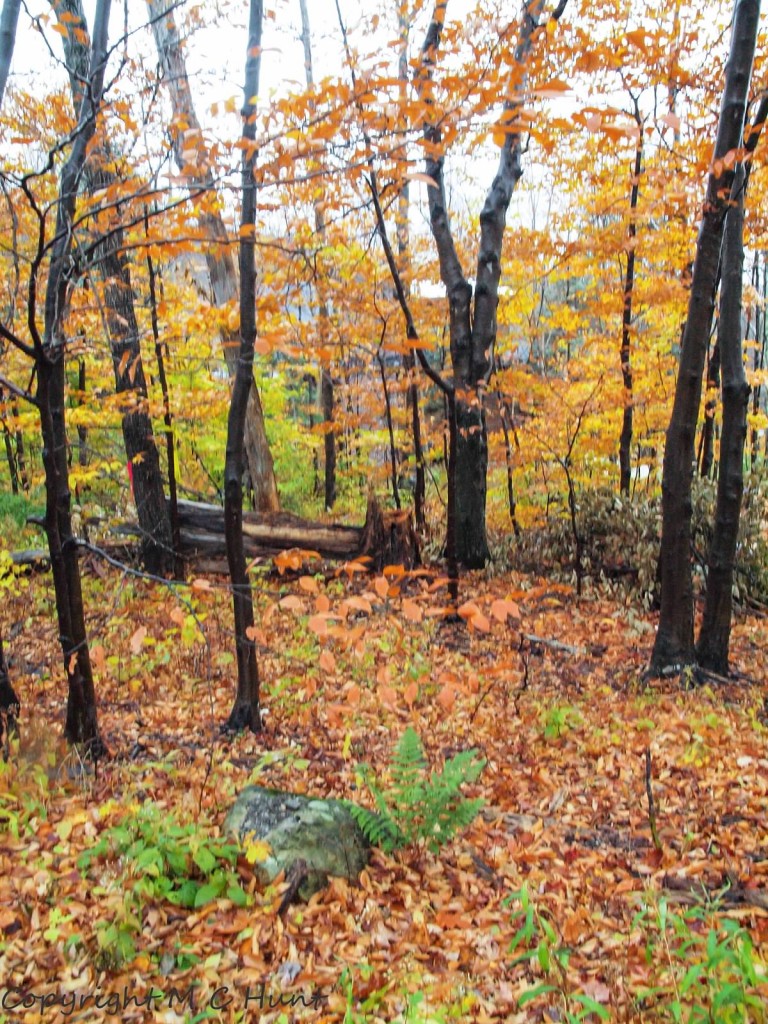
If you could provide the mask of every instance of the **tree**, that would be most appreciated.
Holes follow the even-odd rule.
[[[117,394],[125,395],[121,417],[122,430],[126,455],[131,468],[131,481],[141,535],[142,560],[149,572],[162,573],[173,570],[174,557],[170,525],[158,452],[148,409],[148,396],[130,268],[124,250],[124,233],[121,223],[113,225],[88,247],[101,278],[105,314]],[[74,106],[79,109],[87,79],[89,39],[87,23],[81,0],[51,0],[62,30],[66,60]],[[86,189],[91,196],[103,190],[113,195],[121,189],[109,140],[103,137],[89,150],[83,174]]]
[[[492,369],[497,327],[498,294],[506,213],[514,190],[522,174],[521,158],[523,146],[522,113],[526,81],[526,64],[539,31],[545,0],[527,0],[523,7],[514,57],[515,71],[504,105],[500,131],[503,137],[498,169],[480,214],[480,231],[474,287],[464,273],[452,232],[444,172],[444,145],[439,116],[432,97],[434,72],[445,21],[447,0],[437,0],[423,47],[417,87],[425,107],[424,126],[425,167],[431,229],[439,257],[440,275],[448,296],[451,358],[456,415],[455,486],[457,557],[468,568],[482,568],[489,557],[486,529],[486,503],[488,447],[483,397]],[[552,21],[560,19],[568,0],[562,0],[550,16]]]
[[[702,667],[726,675],[728,671],[734,568],[744,483],[743,469],[750,390],[745,374],[742,338],[742,290],[744,251],[743,238],[745,194],[748,181],[748,171],[743,160],[737,164],[726,221],[721,258],[721,284],[717,344],[720,354],[722,377],[722,424],[717,496],[713,532],[709,549],[705,606],[696,649],[697,660]],[[768,99],[764,93],[744,148],[748,157],[754,150],[768,111]]]
[[[620,473],[620,494],[629,495],[631,479],[631,448],[633,432],[633,383],[631,361],[632,306],[635,271],[635,255],[637,236],[637,215],[640,177],[642,168],[643,144],[643,124],[637,98],[632,94],[634,119],[637,125],[638,133],[631,182],[626,266],[624,284],[624,307],[622,321],[622,337],[620,355],[622,377],[625,393],[619,451]]]
[[[20,0],[4,0],[2,10],[0,14],[0,106],[3,99],[8,78],[15,44],[18,19],[21,4]]]
[[[194,189],[202,191],[204,198],[197,214],[205,239],[212,244],[206,246],[205,254],[214,300],[221,307],[235,301],[238,294],[238,285],[234,262],[230,253],[228,234],[216,202],[215,180],[192,97],[181,40],[174,16],[175,5],[169,5],[168,0],[148,0],[153,31],[165,85],[171,101],[173,120],[173,154],[180,172]],[[247,467],[254,492],[256,509],[266,513],[279,511],[280,506],[272,456],[267,439],[259,391],[255,383],[250,387],[245,425],[245,447]],[[222,344],[226,364],[231,378],[235,377],[239,365],[238,354],[239,346],[236,332],[222,330]]]
[[[225,467],[225,524],[226,546],[233,596],[238,681],[236,698],[226,726],[233,731],[248,729],[258,733],[262,728],[259,699],[259,678],[255,642],[252,635],[254,630],[254,610],[243,544],[242,517],[242,484],[244,464],[244,435],[249,395],[253,381],[254,346],[256,337],[256,278],[255,255],[256,191],[254,175],[256,159],[256,109],[260,73],[263,8],[262,0],[250,0],[250,8],[243,108],[242,199],[239,252],[240,256],[240,339],[239,354],[229,410]]]
[[[86,631],[77,542],[73,535],[65,411],[65,360],[67,344],[64,323],[72,275],[77,264],[72,257],[77,196],[101,104],[108,53],[107,47],[110,0],[98,0],[87,77],[75,129],[66,141],[71,147],[60,172],[54,238],[46,238],[46,211],[37,203],[30,184],[34,172],[21,179],[21,188],[37,220],[35,253],[31,264],[28,291],[27,325],[31,338],[28,342],[0,322],[0,334],[33,362],[37,383],[35,396],[12,385],[11,392],[32,402],[39,412],[42,438],[46,496],[45,525],[55,593],[59,636],[68,684],[68,695],[65,734],[70,742],[80,744],[95,758],[106,751],[98,729],[95,691]],[[46,257],[48,265],[41,332],[38,320],[37,294]],[[61,142],[49,152],[44,172],[52,171]]]
[[[336,501],[336,443],[334,419],[334,385],[328,358],[321,360],[320,379],[321,406],[323,417],[324,475],[324,488],[325,508],[330,510]],[[307,85],[310,90],[314,82],[309,15],[306,0],[300,0],[300,6],[302,26],[302,41],[305,58],[305,70]],[[313,198],[313,205],[316,231],[320,245],[325,245],[326,237],[324,189]],[[318,317],[321,336],[321,350],[328,348],[329,318],[328,304],[324,295],[320,295]],[[323,288],[322,283],[318,280],[316,287],[319,291]]]
[[[728,63],[714,153],[700,226],[692,275],[688,315],[682,338],[677,384],[664,455],[662,487],[661,604],[659,624],[651,659],[651,671],[657,673],[695,662],[693,586],[691,568],[691,489],[693,472],[695,432],[702,392],[702,378],[713,314],[722,238],[735,174],[733,155],[741,144],[759,17],[759,0],[736,0]]]

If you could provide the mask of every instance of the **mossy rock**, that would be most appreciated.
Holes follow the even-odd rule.
[[[369,856],[369,845],[346,804],[338,800],[317,798],[250,785],[242,791],[227,816],[225,828],[243,840],[247,837],[267,843],[271,852],[257,867],[263,884],[271,883],[283,870],[288,875],[294,865],[302,859],[306,865],[306,875],[298,890],[298,895],[305,900],[324,887],[331,876],[356,881]]]

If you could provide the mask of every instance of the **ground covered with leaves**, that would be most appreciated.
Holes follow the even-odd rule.
[[[21,580],[0,611],[14,685],[22,701],[21,735],[0,767],[0,1021],[116,1020],[410,1021],[763,1021],[768,1019],[768,690],[764,674],[768,619],[740,618],[734,629],[733,662],[740,674],[733,682],[642,681],[655,627],[653,616],[598,595],[577,600],[570,589],[525,576],[469,577],[462,584],[461,622],[444,621],[445,581],[432,574],[379,577],[285,565],[258,578],[259,645],[266,715],[263,735],[220,736],[235,690],[229,595],[221,580],[201,579],[175,590],[93,566],[86,582],[90,624],[104,738],[112,756],[93,771],[60,743],[64,702],[49,581],[43,576]],[[335,881],[306,905],[292,904],[279,915],[284,885],[259,886],[252,857],[221,832],[226,812],[243,786],[251,782],[372,805],[361,764],[385,787],[394,747],[411,725],[435,769],[461,751],[476,749],[486,767],[465,795],[485,801],[472,826],[434,853],[424,842],[387,855],[376,850],[357,887]]]

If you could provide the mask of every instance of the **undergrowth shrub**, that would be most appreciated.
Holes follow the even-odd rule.
[[[664,896],[645,895],[640,911],[635,915],[625,949],[617,945],[612,952],[614,964],[639,953],[645,965],[645,978],[634,963],[625,976],[631,979],[628,991],[641,1018],[671,1024],[765,1024],[768,1019],[768,968],[758,953],[746,928],[738,921],[724,915],[721,903],[715,900],[679,910],[670,906]],[[579,988],[579,974],[569,969],[572,951],[565,945],[556,919],[524,885],[504,902],[512,908],[511,923],[516,929],[508,950],[511,968],[522,966],[530,983],[518,998],[518,1008],[533,1007],[569,1024],[587,1020],[613,1020],[610,1008]],[[611,997],[607,987],[602,997]]]
[[[615,591],[628,594],[648,607],[657,603],[659,582],[657,576],[661,523],[661,501],[659,496],[636,495],[630,500],[607,488],[579,491],[577,524],[584,548],[583,569],[585,575]],[[768,599],[768,480],[752,477],[746,480],[737,548],[734,596],[740,603],[750,599],[765,604]],[[574,574],[574,539],[570,519],[564,514],[552,515],[537,527],[524,531],[518,539],[508,536],[496,553],[501,564],[527,572],[546,573],[571,580]],[[711,538],[716,497],[716,482],[695,478],[693,486],[692,541],[694,566],[698,579],[704,585],[708,549]]]
[[[135,956],[135,936],[141,931],[142,909],[148,902],[165,901],[187,908],[200,908],[223,896],[239,906],[247,905],[248,897],[241,885],[236,869],[240,848],[237,844],[211,837],[197,822],[181,823],[155,804],[145,803],[118,824],[103,831],[97,842],[78,857],[77,865],[80,870],[89,872],[95,881],[94,892],[107,910],[97,929],[98,964],[103,970],[118,967]]]
[[[477,780],[486,762],[474,750],[464,751],[447,760],[441,770],[429,773],[421,740],[413,728],[409,727],[402,736],[395,751],[389,773],[389,787],[383,788],[374,781],[372,770],[366,765],[360,766],[360,773],[375,800],[376,812],[350,803],[348,808],[368,840],[388,853],[425,839],[431,851],[435,852],[458,832],[471,824],[483,804],[483,800],[463,798],[460,786]]]

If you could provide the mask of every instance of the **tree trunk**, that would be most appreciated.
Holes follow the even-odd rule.
[[[183,579],[183,565],[180,553],[180,533],[178,509],[175,442],[168,384],[165,366],[165,355],[160,336],[158,316],[156,273],[152,258],[148,253],[146,258],[148,274],[150,315],[159,379],[163,401],[168,479],[169,500],[168,504],[174,562],[173,571],[176,579]],[[145,233],[148,233],[148,214],[145,213]]]
[[[9,470],[12,493],[16,496],[19,492],[19,478],[11,431],[8,425],[5,404],[6,406],[5,394],[0,387],[0,420]]]
[[[227,556],[232,584],[238,677],[236,698],[227,723],[228,730],[260,732],[262,727],[259,697],[259,679],[255,641],[252,636],[254,625],[254,609],[243,544],[242,505],[242,483],[244,464],[244,436],[249,394],[253,380],[253,364],[256,329],[255,309],[256,299],[255,239],[256,187],[254,179],[256,102],[259,88],[260,61],[263,8],[262,0],[250,0],[249,28],[243,109],[242,206],[240,240],[240,339],[239,356],[229,411],[225,465],[225,529]]]
[[[88,146],[94,134],[101,99],[106,64],[110,0],[99,0],[96,8],[89,71],[70,154],[61,171],[55,236],[52,245],[45,299],[44,333],[37,359],[37,404],[40,414],[46,489],[46,510],[45,521],[54,583],[60,640],[68,682],[68,697],[65,735],[70,742],[82,744],[94,759],[106,752],[98,732],[95,692],[87,639],[76,542],[72,533],[65,416],[65,346],[62,325],[71,268],[72,230],[78,186],[85,165]]]
[[[0,107],[3,100],[11,65],[15,44],[18,20],[21,5],[20,0],[3,0],[3,6],[0,15]]]
[[[431,230],[438,253],[441,279],[445,285],[449,304],[450,343],[455,395],[455,463],[456,537],[458,561],[471,568],[482,568],[489,556],[486,529],[487,438],[482,396],[490,375],[497,328],[498,289],[501,272],[501,255],[508,205],[522,173],[521,158],[523,138],[517,126],[525,99],[527,82],[526,67],[544,8],[544,0],[530,0],[523,5],[514,59],[519,73],[511,78],[511,91],[504,104],[503,122],[506,127],[497,172],[480,213],[480,233],[474,290],[464,273],[455,246],[450,223],[445,184],[443,148],[439,117],[433,111],[431,79],[444,24],[446,0],[436,0],[432,18],[422,50],[422,64],[416,85],[427,109],[424,132],[426,147],[425,170],[431,183],[427,185]],[[566,5],[560,2],[552,18],[558,18]]]
[[[416,373],[416,360],[413,350],[408,350],[403,355],[403,369],[407,377],[406,410],[410,411],[411,429],[415,467],[414,510],[416,529],[422,532],[426,526],[425,513],[426,479],[423,447],[422,443],[419,401],[419,390]],[[410,296],[410,285],[411,269],[409,219],[410,211],[410,197],[407,159],[404,158],[403,177],[398,198],[396,230],[398,253],[406,295]],[[398,79],[401,108],[403,111],[407,102],[409,73],[408,58],[409,21],[404,3],[398,10],[398,24],[400,48],[398,58]],[[404,148],[403,155],[407,156]]]
[[[191,93],[181,41],[174,17],[175,5],[169,4],[169,0],[147,0],[159,59],[171,103],[173,118],[173,153],[179,170],[189,184],[190,189],[200,189],[214,193],[214,180]],[[258,389],[253,381],[248,394],[244,438],[247,466],[255,496],[256,509],[265,513],[279,511],[279,498],[272,457],[269,447]],[[220,306],[233,302],[238,294],[237,273],[228,246],[228,235],[221,214],[209,211],[199,213],[198,220],[206,238],[213,243],[206,251],[205,256],[215,303]],[[224,356],[230,378],[235,378],[239,365],[239,337],[233,332],[223,331],[221,339]],[[184,152],[193,146],[198,149],[195,162],[185,159]]]
[[[147,390],[130,271],[123,247],[124,241],[122,228],[118,224],[99,239],[93,249],[93,258],[103,282],[103,299],[117,394],[126,394],[121,423],[126,457],[130,465],[133,495],[142,532],[142,560],[149,573],[164,573],[173,569],[172,536],[165,503],[164,484],[147,401]],[[81,0],[51,0],[64,32],[63,38],[73,100],[76,111],[82,102],[88,67],[88,28]],[[101,190],[114,189],[118,179],[112,168],[114,159],[107,140],[103,141],[89,152],[84,171],[86,187],[91,195]],[[64,14],[69,18],[61,23]]]
[[[741,318],[742,308],[743,235],[745,170],[739,163],[733,188],[735,198],[727,216],[722,259],[722,276],[718,341],[722,359],[723,391],[722,429],[715,523],[709,553],[705,607],[697,647],[698,661],[703,667],[727,676],[732,606],[733,576],[743,490],[743,463],[750,389],[744,373]]]
[[[485,520],[488,454],[487,435],[484,411],[479,401],[472,403],[456,397],[456,522],[457,558],[466,568],[473,569],[483,568],[489,556]]]
[[[624,301],[620,357],[624,394],[624,404],[619,449],[620,477],[620,493],[629,497],[631,480],[631,446],[633,434],[633,379],[631,365],[631,335],[636,243],[637,239],[637,213],[639,194],[639,182],[642,169],[643,141],[643,125],[637,101],[634,97],[634,115],[638,130],[638,136],[631,185],[626,268],[624,287]]]
[[[326,511],[332,509],[336,499],[336,436],[333,416],[334,410],[334,396],[333,379],[330,365],[321,365],[321,381],[320,386],[324,433],[324,490]],[[308,88],[314,84],[310,23],[306,0],[300,0],[300,8],[302,28],[302,41],[305,59],[305,75]],[[316,284],[319,297],[319,306],[318,315],[321,349],[327,349],[329,345],[328,339],[330,322],[327,302],[324,295],[322,283],[318,277]],[[313,200],[316,233],[321,246],[326,244],[326,227],[324,214],[325,196],[324,187],[321,183],[319,193],[315,192]],[[314,104],[310,103],[310,111],[314,110]]]
[[[716,417],[717,397],[720,387],[720,376],[721,358],[720,341],[718,336],[712,349],[707,366],[707,381],[704,424],[702,428],[701,453],[699,461],[699,473],[702,478],[707,479],[711,476],[714,463],[715,421]]]
[[[753,284],[757,293],[762,299],[763,304],[758,303],[755,312],[755,348],[753,362],[753,369],[761,374],[765,367],[766,345],[767,336],[765,303],[768,296],[768,258],[763,255],[763,264],[762,283],[760,278],[759,255],[756,252],[753,279]],[[751,438],[751,457],[750,461],[751,471],[756,473],[759,456],[758,431],[753,428]],[[752,398],[752,413],[756,418],[760,411],[762,384],[758,382],[754,387]],[[768,445],[768,431],[765,438]]]
[[[0,741],[4,741],[4,754],[7,758],[8,745],[7,741],[10,735],[16,731],[16,725],[20,707],[20,702],[11,684],[5,659],[3,646],[2,635],[0,635]]]
[[[688,314],[683,335],[674,405],[666,439],[662,484],[661,601],[660,619],[651,660],[651,672],[659,673],[694,662],[694,610],[691,562],[691,489],[693,472],[695,431],[701,398],[703,372],[713,314],[721,244],[728,204],[735,173],[724,158],[741,146],[746,105],[759,18],[759,0],[736,0],[730,51],[713,162],[698,238],[692,277]]]

